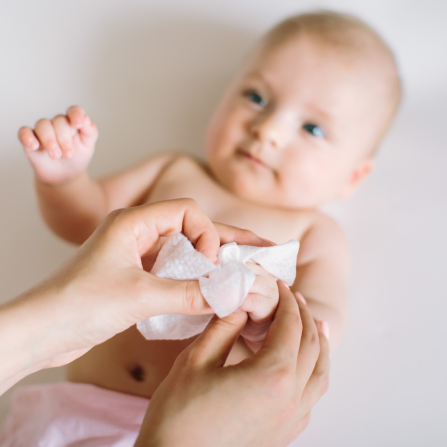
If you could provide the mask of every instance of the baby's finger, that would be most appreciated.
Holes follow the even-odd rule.
[[[241,333],[242,337],[247,341],[254,343],[259,343],[263,341],[268,330],[271,324],[272,319],[262,322],[255,322],[250,318],[249,318],[246,325]],[[253,344],[248,346],[253,350]]]
[[[98,130],[96,125],[85,112],[81,107],[77,106],[71,106],[67,111],[67,115],[69,123],[78,130],[82,143],[89,147],[93,147],[95,144],[98,137]]]
[[[261,276],[271,280],[271,281],[276,283],[276,278],[261,266],[250,261],[246,263],[247,267],[257,276]]]
[[[265,283],[264,279],[258,276],[254,285],[256,291],[258,287],[263,290],[259,293],[255,291],[250,292],[245,299],[240,309],[248,313],[251,320],[257,323],[260,323],[271,320],[275,312],[278,302],[279,296],[277,289],[270,291],[270,285]]]
[[[24,147],[25,150],[29,150],[34,151],[38,149],[40,145],[38,140],[34,134],[31,128],[24,126],[19,129],[18,134],[19,141],[21,142]]]
[[[77,106],[72,106],[67,109],[67,110],[66,114],[70,125],[77,129],[79,129],[84,126],[87,116],[85,112],[81,107]]]
[[[51,122],[47,119],[41,119],[36,123],[35,127],[34,132],[40,142],[43,149],[47,151],[51,158],[55,159],[59,159],[62,155],[62,151],[58,143],[54,128]]]
[[[66,117],[62,115],[58,115],[52,120],[53,128],[54,128],[58,143],[63,153],[63,157],[70,158],[74,155],[73,135],[76,131],[69,123]]]
[[[240,309],[249,313],[250,319],[256,322],[263,322],[271,319],[276,309],[279,298],[279,293],[276,280],[273,276],[260,266],[252,263],[247,263],[247,266],[256,274],[256,278],[249,292]]]

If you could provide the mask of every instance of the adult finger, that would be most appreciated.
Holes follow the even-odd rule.
[[[299,352],[302,329],[302,323],[299,309],[295,298],[287,285],[283,281],[278,281],[279,301],[272,323],[265,337],[263,347],[254,355],[260,363],[265,360],[270,364],[273,361],[277,363],[288,363],[293,361],[294,365]]]
[[[281,447],[285,447],[290,445],[289,444],[308,426],[310,419],[310,411],[301,419],[300,419],[288,435],[283,441],[281,444]]]
[[[219,235],[220,239],[222,245],[228,243],[235,242],[240,245],[249,245],[263,247],[267,247],[276,245],[275,243],[270,241],[266,239],[261,238],[251,231],[250,230],[242,229],[228,225],[223,224],[214,222],[215,227]]]
[[[319,355],[320,347],[319,336],[317,326],[304,299],[299,293],[294,293],[299,307],[303,327],[300,347],[298,355],[296,372],[297,376],[297,389],[301,392],[305,387],[313,371]]]
[[[213,262],[216,258],[220,243],[219,237],[215,228],[210,220],[195,201],[191,199],[179,199],[156,203],[145,208],[145,206],[134,208],[131,212],[135,213],[136,218],[140,219],[144,218],[146,225],[141,229],[140,236],[142,242],[146,241],[145,232],[149,229],[155,231],[156,237],[163,236],[170,236],[181,231],[195,245],[196,249]],[[143,243],[142,250],[151,248],[154,240],[152,235],[149,246]]]
[[[325,329],[321,321],[317,323],[319,338],[319,356],[312,373],[303,391],[301,400],[304,407],[310,410],[327,390],[328,389],[329,381],[330,360],[329,353],[330,353],[328,340],[324,334]]]
[[[198,280],[174,280],[166,278],[160,278],[136,267],[130,274],[133,276],[133,283],[138,285],[135,289],[133,300],[128,302],[128,306],[136,306],[131,312],[138,317],[138,321],[154,316],[168,314],[197,315],[206,315],[213,314],[214,311],[204,298],[201,292]]]
[[[231,350],[247,320],[247,314],[244,312],[236,312],[221,319],[215,315],[213,317],[205,329],[200,335],[184,352],[184,357],[189,362],[193,362],[195,366],[219,367],[223,367]]]
[[[195,201],[189,198],[186,205],[183,223],[183,232],[188,239],[194,244],[197,251],[198,251],[213,262],[215,261],[220,245],[220,239],[217,231],[214,225],[208,217]]]
[[[134,264],[141,267],[140,259],[149,254],[158,246],[160,237],[171,236],[182,231],[200,252],[213,262],[216,258],[220,242],[216,229],[210,220],[199,207],[193,199],[177,199],[112,211],[97,229],[104,233],[102,240],[108,243],[112,243],[116,250],[120,250],[127,259],[131,259]]]

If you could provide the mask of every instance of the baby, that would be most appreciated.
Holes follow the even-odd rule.
[[[302,294],[316,319],[327,321],[331,331],[330,340],[332,350],[340,340],[347,316],[347,282],[349,258],[345,237],[335,222],[318,211],[318,207],[336,198],[347,198],[373,168],[373,154],[399,106],[401,94],[400,80],[392,53],[378,35],[366,25],[353,17],[331,12],[318,12],[291,17],[275,27],[261,39],[238,72],[212,117],[206,137],[206,163],[186,155],[166,153],[151,157],[128,169],[102,179],[91,179],[85,171],[92,157],[98,133],[96,126],[80,107],[70,107],[65,115],[39,120],[34,129],[20,128],[19,137],[35,172],[37,194],[42,215],[49,227],[62,238],[79,244],[85,241],[111,210],[150,202],[187,197],[195,199],[212,220],[251,230],[262,237],[280,244],[294,238],[301,242],[296,269],[296,279],[291,289]],[[68,367],[68,380],[149,398],[169,371],[176,357],[192,340],[166,341],[146,341],[134,327],[91,350]],[[272,303],[276,298],[271,290],[272,278],[259,268],[255,272],[261,279],[259,293]],[[237,362],[251,354],[250,343],[239,338],[228,361]],[[271,309],[258,316],[261,320],[271,316]]]

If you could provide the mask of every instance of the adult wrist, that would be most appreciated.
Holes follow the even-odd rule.
[[[12,385],[28,375],[48,366],[52,357],[59,353],[62,340],[57,325],[54,320],[55,312],[54,300],[55,294],[50,290],[45,288],[43,296],[42,291],[39,286],[6,303],[0,307],[0,338],[2,342],[0,346],[1,369],[0,374],[0,395]]]

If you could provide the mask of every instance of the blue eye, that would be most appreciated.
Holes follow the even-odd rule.
[[[245,95],[250,101],[262,107],[264,107],[267,105],[267,101],[259,94],[254,91],[247,91]]]
[[[322,129],[318,126],[311,123],[307,123],[302,126],[302,127],[305,131],[312,135],[316,137],[323,138],[325,137],[325,135]]]

